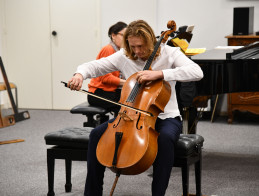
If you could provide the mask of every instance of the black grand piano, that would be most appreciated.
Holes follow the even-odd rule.
[[[196,55],[191,57],[191,59],[201,66],[204,73],[204,78],[200,81],[196,82],[197,96],[204,96],[238,92],[259,92],[259,42],[255,42],[236,50],[230,49],[217,49],[209,50],[204,53]],[[259,104],[257,106],[256,104],[251,106],[251,111],[256,114],[259,114]],[[259,93],[254,93],[258,95],[256,96],[253,95],[254,100],[251,101],[253,102],[257,101],[259,103]],[[232,114],[232,110],[236,110],[232,107],[230,117]],[[229,119],[229,123],[232,123],[232,119]]]

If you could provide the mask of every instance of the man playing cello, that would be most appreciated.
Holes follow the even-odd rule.
[[[182,130],[182,123],[176,97],[175,88],[176,81],[184,82],[193,81],[197,81],[203,78],[203,73],[199,65],[195,63],[183,54],[180,49],[161,44],[155,56],[151,66],[152,70],[142,70],[147,60],[153,51],[157,40],[151,27],[144,20],[138,20],[130,23],[127,28],[123,38],[123,46],[121,50],[114,54],[108,57],[82,64],[78,67],[76,72],[72,78],[68,81],[68,86],[72,90],[80,90],[83,82],[83,80],[103,75],[115,71],[121,71],[127,80],[132,74],[137,73],[136,80],[140,84],[161,79],[167,81],[171,87],[171,96],[163,111],[159,114],[155,124],[155,130],[160,133],[157,140],[158,144],[157,155],[153,164],[152,196],[161,196],[165,195],[174,161],[174,146],[177,141]],[[105,167],[98,162],[96,154],[96,149],[99,141],[108,126],[107,122],[93,129],[90,135],[87,158],[87,166],[88,168],[84,196],[101,196],[103,189],[103,182]],[[114,119],[109,121],[111,123]]]

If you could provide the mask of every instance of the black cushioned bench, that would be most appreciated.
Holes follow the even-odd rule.
[[[45,135],[45,141],[47,145],[55,145],[47,149],[47,157],[48,179],[48,196],[54,196],[54,173],[55,159],[64,159],[66,168],[66,178],[65,191],[70,193],[72,189],[71,178],[71,168],[73,160],[82,161],[87,161],[87,151],[90,131],[94,128],[87,127],[83,128],[69,127],[58,131],[49,133]],[[181,167],[182,173],[182,180],[183,196],[189,196],[189,166],[193,164],[195,165],[196,196],[202,196],[201,191],[201,177],[202,155],[202,148],[204,140],[202,136],[195,134],[181,134],[178,143],[177,141],[176,152],[174,167]]]

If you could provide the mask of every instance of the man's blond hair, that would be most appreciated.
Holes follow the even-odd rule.
[[[148,25],[148,23],[143,20],[136,20],[138,21],[134,21],[129,24],[124,34],[123,44],[123,48],[124,46],[126,56],[133,60],[136,60],[137,58],[135,54],[129,45],[128,38],[130,36],[138,37],[142,38],[145,44],[146,44],[147,50],[146,52],[148,57],[150,56],[154,49],[154,47],[157,41],[154,33],[152,28]],[[155,56],[155,58],[159,55],[160,51],[160,46]]]

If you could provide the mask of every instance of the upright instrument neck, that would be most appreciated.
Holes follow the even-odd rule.
[[[150,67],[152,63],[152,61],[153,61],[158,49],[159,49],[159,47],[164,37],[162,34],[156,44],[152,53],[149,57],[147,61],[146,65],[145,65],[143,70],[148,70]]]

